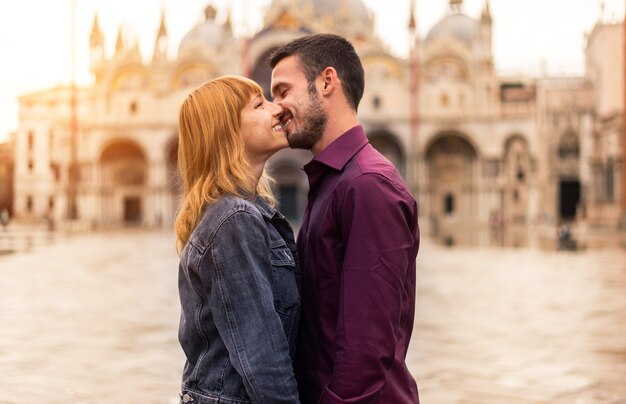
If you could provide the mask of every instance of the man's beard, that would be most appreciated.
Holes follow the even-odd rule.
[[[327,121],[327,115],[323,109],[322,104],[318,96],[316,91],[309,93],[307,108],[301,114],[301,126],[297,128],[294,132],[288,134],[287,138],[289,145],[293,149],[305,149],[310,150],[320,139],[325,129]]]

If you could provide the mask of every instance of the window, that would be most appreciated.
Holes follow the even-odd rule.
[[[440,99],[440,103],[443,108],[448,107],[449,103],[449,96],[446,94],[442,94]]]
[[[132,101],[129,107],[129,110],[131,115],[135,115],[137,113],[138,107],[137,103],[133,101],[133,103]]]
[[[33,131],[29,131],[27,135],[27,146],[29,151],[32,151],[34,147],[34,133]]]
[[[454,196],[451,194],[447,194],[444,199],[444,211],[446,215],[450,215],[453,214],[455,209],[454,204]]]
[[[26,198],[26,211],[30,213],[33,209],[33,197],[30,195],[29,194]]]

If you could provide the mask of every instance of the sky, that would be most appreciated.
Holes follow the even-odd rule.
[[[237,35],[250,35],[261,27],[263,12],[268,6],[271,0],[22,0],[18,1],[0,0],[0,143],[8,137],[9,132],[16,130],[18,123],[17,96],[72,82],[72,2],[76,2],[76,79],[79,85],[89,85],[91,80],[89,68],[89,34],[96,11],[105,37],[107,55],[112,54],[118,29],[121,25],[138,42],[144,59],[148,60],[151,55],[162,9],[166,14],[170,55],[174,57],[181,38],[200,20],[203,8],[212,3],[218,10],[218,20],[225,18],[228,9],[232,10],[234,30]],[[493,39],[494,61],[498,73],[502,75],[523,74],[584,75],[584,37],[601,17],[606,21],[620,21],[624,15],[624,0],[490,0],[493,23]],[[362,0],[375,16],[377,33],[393,54],[405,57],[408,53],[409,39],[407,27],[410,0]],[[416,0],[416,15],[419,35],[423,38],[431,27],[443,18],[449,7],[449,0]],[[464,0],[463,12],[473,18],[479,18],[485,0]]]

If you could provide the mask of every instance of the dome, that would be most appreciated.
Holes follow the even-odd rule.
[[[313,3],[313,7],[317,16],[319,17],[328,16],[336,16],[344,11],[344,3],[348,2],[348,14],[349,18],[356,21],[369,22],[372,20],[372,16],[370,12],[366,7],[361,0],[301,0],[301,3],[304,7],[308,4]]]
[[[224,27],[215,21],[216,11],[211,5],[204,10],[204,21],[197,25],[184,36],[179,45],[179,55],[195,52],[199,50],[214,49],[221,47],[226,39],[226,33]]]
[[[313,10],[313,15],[317,18],[332,17],[336,17],[347,11],[347,16],[352,20],[361,23],[369,24],[373,23],[373,18],[369,9],[363,4],[362,0],[277,0],[273,0],[268,14],[276,13],[293,6],[301,10]],[[346,11],[346,6],[348,7]]]
[[[470,47],[472,44],[478,31],[478,22],[464,14],[460,13],[454,13],[446,16],[429,31],[423,43],[426,44],[440,38],[452,38],[461,42]]]

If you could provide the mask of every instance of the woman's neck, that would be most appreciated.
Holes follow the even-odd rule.
[[[249,163],[251,168],[253,183],[253,189],[255,189],[255,191],[257,187],[264,170],[265,166],[265,164],[267,160],[261,159],[262,160],[254,161],[249,161]]]

